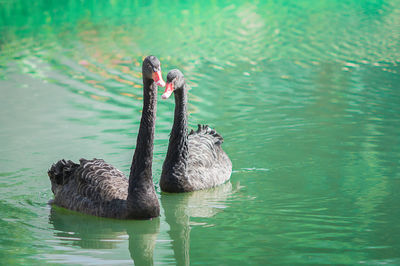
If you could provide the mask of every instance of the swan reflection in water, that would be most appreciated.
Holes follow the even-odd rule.
[[[228,182],[214,188],[206,190],[201,190],[188,193],[180,193],[176,194],[162,193],[161,196],[161,203],[164,210],[165,218],[166,221],[169,225],[170,229],[168,233],[172,241],[172,244],[176,265],[190,265],[190,235],[191,225],[195,224],[189,220],[192,217],[200,217],[207,218],[214,216],[228,207],[226,202],[240,187],[239,183],[237,183],[233,186],[229,180]]]
[[[127,234],[129,238],[129,248],[130,256],[136,265],[153,265],[153,258],[154,250],[159,232],[160,224],[160,218],[156,218],[151,220],[120,220],[103,218],[94,216],[90,216],[65,209],[53,205],[50,212],[49,221],[54,227],[54,234],[61,240],[65,241],[65,245],[75,245],[87,249],[113,249],[117,247],[117,244],[124,241]],[[187,193],[179,193],[175,194],[161,193],[161,203],[164,210],[165,219],[170,228],[168,233],[172,241],[172,247],[177,265],[190,265],[189,249],[191,224],[190,217],[213,217],[227,207],[226,202],[229,197],[240,188],[238,182],[233,189],[231,181],[212,189],[198,191]]]
[[[153,257],[154,249],[159,231],[160,223],[160,219],[156,218],[151,220],[119,220],[102,218],[94,216],[90,216],[63,209],[52,205],[49,218],[49,222],[54,226],[55,234],[59,239],[67,241],[69,246],[71,244],[87,249],[111,249],[116,248],[117,243],[124,241],[126,233],[129,238],[129,248],[130,256],[136,265],[153,265]]]

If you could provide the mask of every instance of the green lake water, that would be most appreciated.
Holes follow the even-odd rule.
[[[114,0],[104,1],[2,0],[0,7],[0,264],[137,265],[157,264],[200,265],[335,264],[400,265],[400,2],[396,0],[350,1],[152,1],[147,2]],[[189,125],[208,124],[222,134],[225,140],[223,146],[233,163],[231,182],[212,190],[175,195],[161,193],[158,184],[173,118],[174,98],[164,101],[159,93],[153,165],[154,181],[161,204],[161,217],[150,221],[123,221],[93,217],[50,206],[46,203],[53,198],[47,173],[48,168],[59,159],[102,158],[128,174],[136,140],[142,105],[141,61],[148,54],[156,55],[161,60],[164,78],[170,69],[178,67],[184,73],[191,88],[189,95]]]

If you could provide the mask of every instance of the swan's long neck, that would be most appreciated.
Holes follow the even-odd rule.
[[[128,205],[131,203],[135,203],[149,197],[149,195],[155,196],[155,192],[152,177],[152,168],[153,146],[156,115],[157,93],[157,87],[153,80],[143,78],[143,107],[142,114],[135,152],[133,157],[129,179],[128,198]]]
[[[171,133],[167,155],[166,159],[175,170],[181,172],[183,175],[186,170],[186,168],[188,153],[188,140],[187,117],[187,91],[185,87],[178,89],[174,91],[175,101],[175,106],[174,121]]]

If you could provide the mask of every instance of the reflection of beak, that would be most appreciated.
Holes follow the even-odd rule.
[[[157,86],[159,86],[164,87],[165,85],[165,83],[162,78],[161,71],[156,71],[158,72],[153,72],[152,77]]]
[[[166,88],[162,96],[162,99],[166,99],[170,97],[170,96],[174,90],[174,86],[173,83],[167,83],[166,86]]]

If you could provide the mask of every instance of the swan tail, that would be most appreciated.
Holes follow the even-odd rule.
[[[79,165],[69,160],[67,161],[63,159],[52,165],[48,172],[49,177],[52,183],[59,185],[63,185],[69,182],[69,181],[72,177],[75,170]]]
[[[202,125],[198,124],[198,129],[195,131],[192,129],[189,135],[195,134],[199,134],[210,135],[213,137],[214,137],[214,142],[216,145],[220,145],[222,144],[224,139],[223,138],[217,131],[211,128],[207,125]]]

